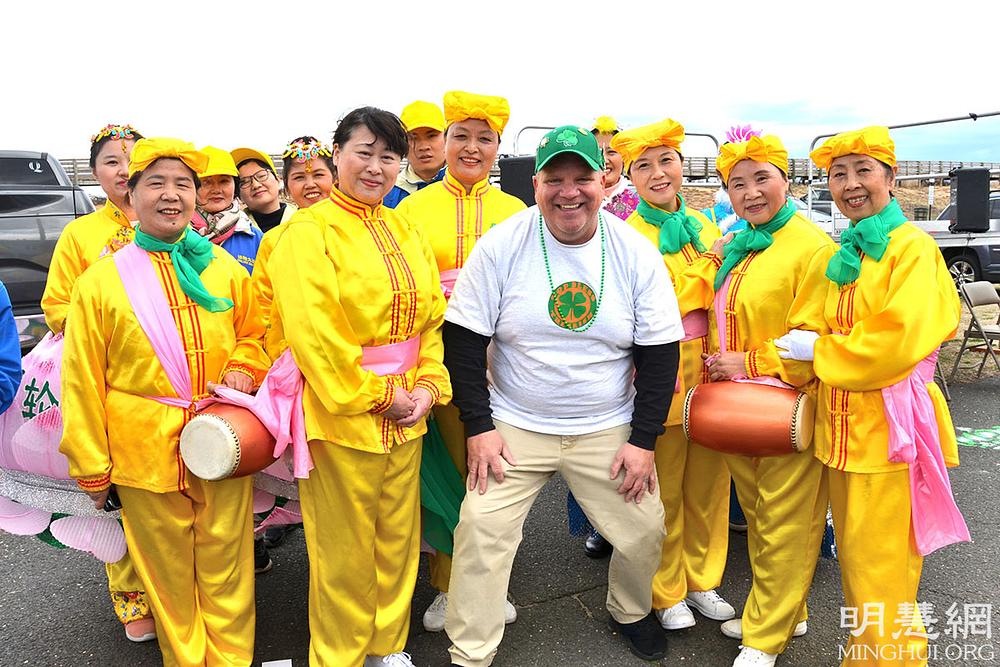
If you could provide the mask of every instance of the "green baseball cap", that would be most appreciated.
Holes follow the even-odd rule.
[[[536,155],[535,171],[536,175],[555,156],[565,153],[573,153],[584,159],[588,165],[596,171],[604,171],[604,157],[595,137],[588,129],[574,125],[565,125],[556,128],[545,134],[539,144]]]

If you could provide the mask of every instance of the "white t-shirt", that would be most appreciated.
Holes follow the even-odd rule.
[[[489,230],[473,249],[457,281],[444,319],[492,339],[488,355],[492,416],[517,427],[546,434],[575,435],[594,432],[630,422],[634,403],[632,345],[658,345],[680,340],[684,334],[673,287],[663,260],[652,243],[614,216],[602,211],[603,222],[589,242],[576,246],[560,244],[542,223],[552,280],[560,296],[553,302],[541,244],[539,210],[535,205]],[[591,325],[584,329],[601,291],[601,225],[605,235],[605,267],[604,290]],[[549,311],[555,304],[555,317],[576,331],[557,325]],[[563,289],[563,283],[576,282]]]

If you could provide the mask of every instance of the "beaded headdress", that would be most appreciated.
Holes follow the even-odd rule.
[[[287,146],[282,156],[285,160],[290,158],[297,162],[306,164],[306,171],[311,171],[311,160],[324,157],[328,158],[332,157],[330,150],[316,139],[312,137],[308,137],[290,142]]]

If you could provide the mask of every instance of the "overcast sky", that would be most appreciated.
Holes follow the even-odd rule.
[[[397,112],[414,98],[439,102],[445,90],[460,89],[508,97],[513,111],[502,150],[512,152],[516,131],[527,125],[590,124],[597,115],[611,114],[627,127],[671,116],[691,131],[719,135],[735,123],[748,123],[781,136],[793,156],[805,156],[813,136],[873,124],[895,124],[1000,110],[997,50],[1000,2],[869,0],[718,2],[524,2],[388,2],[380,0],[187,1],[53,3],[21,0],[5,3],[0,59],[3,64],[0,147],[48,151],[60,157],[86,157],[90,135],[109,122],[129,122],[147,136],[164,135],[227,148],[248,144],[278,154],[295,135],[314,134],[326,140],[343,112],[368,103]],[[1000,117],[894,132],[900,159],[1000,160]],[[714,155],[710,142],[692,138],[684,148],[687,155]],[[519,152],[532,152],[540,135],[524,133]]]

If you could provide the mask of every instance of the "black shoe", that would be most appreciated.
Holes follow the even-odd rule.
[[[586,555],[591,558],[598,559],[609,557],[613,550],[613,546],[602,536],[594,529],[586,539],[584,547]]]
[[[269,550],[282,544],[288,534],[294,530],[295,526],[291,525],[279,525],[265,528],[263,541],[265,545]]]
[[[631,652],[642,659],[652,661],[664,658],[667,647],[667,639],[664,631],[652,613],[635,623],[623,624],[618,622],[612,617],[609,622],[611,629],[619,633],[627,640]]]
[[[255,574],[259,574],[267,572],[272,569],[272,561],[263,540],[254,540],[254,568]]]

